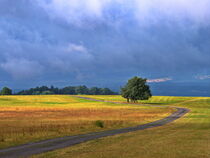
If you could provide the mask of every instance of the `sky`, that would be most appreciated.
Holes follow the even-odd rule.
[[[150,84],[155,95],[169,95],[210,96],[210,0],[204,0],[200,1],[194,0],[17,0],[0,0],[0,87],[7,86],[17,90],[44,85],[51,85],[62,87],[72,85],[81,85],[107,87],[117,91],[125,84],[128,79],[134,76],[139,76],[148,79],[148,84]]]

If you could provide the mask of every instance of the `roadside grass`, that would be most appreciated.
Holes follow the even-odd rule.
[[[135,105],[128,105],[107,103],[91,101],[73,97],[74,96],[60,95],[47,95],[45,96],[0,96],[0,148],[4,148],[18,145],[26,143],[58,137],[66,136],[98,131],[113,129],[137,125],[138,124],[142,124],[156,120],[167,116],[174,110],[170,108],[159,108],[143,107]],[[95,124],[97,120],[103,121],[103,128]]]
[[[50,152],[34,156],[31,158],[55,158],[59,157],[66,158],[72,157],[77,158],[210,158],[210,98],[205,97],[164,97],[155,97],[151,98],[148,102],[155,103],[163,103],[164,106],[166,102],[170,106],[177,106],[189,108],[191,111],[182,118],[175,121],[175,122],[159,127],[125,134],[121,134],[114,136],[99,139],[76,145],[71,147]],[[121,100],[120,96],[93,96],[91,97],[99,99],[99,97],[106,100]]]

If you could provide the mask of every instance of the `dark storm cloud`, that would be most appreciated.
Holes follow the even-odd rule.
[[[117,82],[121,82],[134,75],[140,75],[151,79],[162,78],[169,78],[175,81],[188,81],[199,80],[197,76],[209,76],[210,70],[210,0],[204,0],[200,2],[193,0],[171,0],[170,3],[165,0],[134,0],[130,1],[122,0],[88,0],[84,1],[66,0],[10,0],[12,1],[2,0],[0,4],[0,74],[4,79],[14,83],[22,83],[22,81],[32,79],[40,83],[51,80],[55,83],[60,80],[73,83],[96,84],[113,85]]]

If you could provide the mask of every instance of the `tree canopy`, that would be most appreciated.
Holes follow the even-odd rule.
[[[12,95],[12,90],[10,88],[6,87],[5,87],[1,90],[0,94],[3,95]]]
[[[152,96],[149,85],[146,84],[147,80],[147,79],[142,78],[135,76],[137,77],[134,77],[128,80],[127,84],[122,88],[121,89],[121,93],[122,97],[126,98],[129,103],[129,101],[133,102],[137,102],[137,100],[147,100]]]
[[[19,95],[39,95],[56,94],[68,94],[72,95],[83,94],[100,95],[114,95],[118,93],[114,92],[108,88],[101,88],[95,87],[89,88],[83,85],[84,86],[70,86],[62,88],[57,88],[53,86],[50,87],[44,86],[33,88],[26,90],[21,91],[16,94]]]

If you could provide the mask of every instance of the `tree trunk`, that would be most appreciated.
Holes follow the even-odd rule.
[[[127,102],[129,103],[129,98],[127,98]]]

